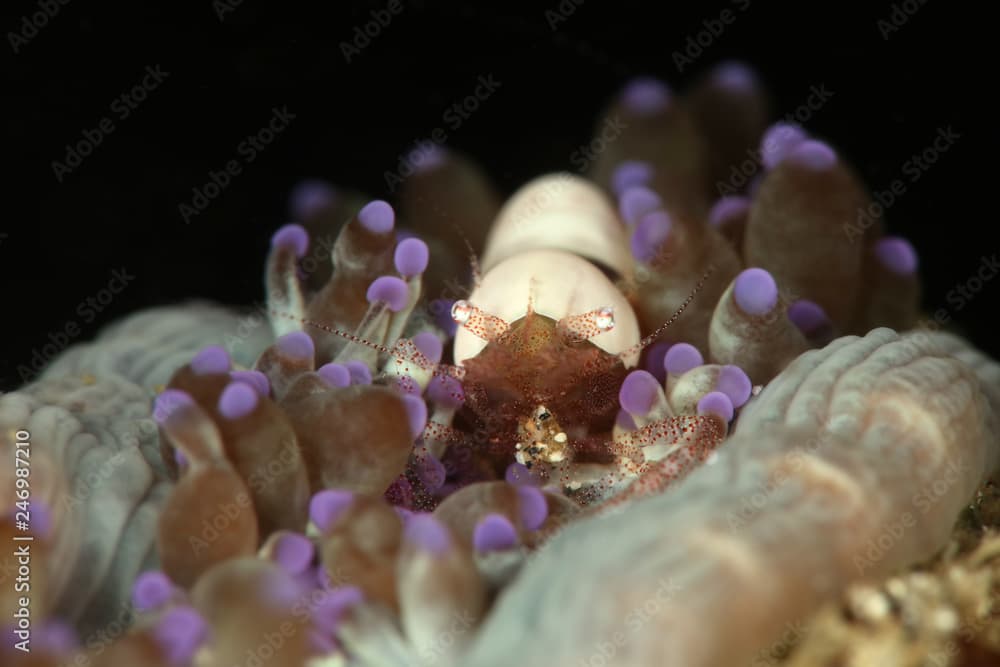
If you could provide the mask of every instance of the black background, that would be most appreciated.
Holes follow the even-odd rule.
[[[84,341],[113,319],[144,306],[198,296],[230,303],[248,303],[262,296],[261,269],[271,232],[287,219],[287,192],[300,179],[315,176],[387,197],[383,173],[394,169],[400,155],[441,124],[444,110],[473,91],[478,76],[492,74],[503,86],[449,138],[448,145],[478,159],[505,193],[545,170],[570,169],[569,154],[588,139],[598,112],[625,80],[640,73],[658,75],[678,89],[719,61],[740,57],[754,65],[773,94],[778,116],[803,103],[813,85],[823,85],[835,95],[806,125],[854,164],[872,189],[887,188],[913,154],[931,145],[939,129],[951,126],[962,137],[886,214],[891,231],[911,238],[921,256],[927,309],[947,307],[946,292],[975,273],[982,256],[997,252],[992,184],[973,185],[973,176],[996,171],[975,157],[996,148],[996,131],[973,121],[976,107],[996,108],[983,91],[996,86],[992,45],[973,35],[987,20],[943,2],[867,3],[856,9],[833,3],[750,3],[744,12],[736,3],[562,2],[575,10],[553,32],[544,13],[560,5],[541,1],[519,11],[510,6],[403,1],[404,10],[347,64],[339,46],[388,1],[340,3],[339,9],[245,0],[220,22],[210,1],[168,8],[70,1],[15,55],[6,35],[3,46],[8,211],[0,224],[0,262],[4,299],[0,387],[19,385],[16,369],[71,319],[81,322]],[[239,142],[268,123],[272,107],[287,105],[297,118],[206,210],[185,226],[177,206],[236,154]],[[86,130],[96,127],[116,97],[141,81],[145,67],[158,65],[170,75],[76,170],[57,183],[51,167]],[[1000,291],[1000,279],[953,316],[976,343],[997,355],[1000,348],[988,325]],[[80,321],[77,304],[104,287],[118,266],[137,277],[92,324]],[[728,7],[737,18],[680,74],[671,56]],[[3,31],[21,31],[22,18],[38,11],[38,2],[6,1]],[[885,39],[877,22],[889,19],[894,6],[917,11]]]

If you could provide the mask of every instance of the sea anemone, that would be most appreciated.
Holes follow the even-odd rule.
[[[138,315],[56,361],[39,381],[0,399],[3,452],[32,448],[32,501],[0,522],[4,535],[18,536],[22,514],[31,518],[36,633],[33,657],[12,649],[4,664],[183,665],[500,665],[657,664],[742,665],[799,619],[862,577],[883,576],[933,554],[945,543],[957,514],[996,466],[1000,368],[955,337],[921,328],[916,253],[906,241],[855,222],[870,200],[858,177],[828,143],[786,123],[767,126],[767,101],[749,68],[725,63],[681,96],[652,78],[629,82],[597,122],[622,131],[602,139],[586,174],[543,174],[502,204],[483,172],[463,157],[436,147],[404,183],[394,206],[307,181],[292,194],[294,222],[275,231],[265,269],[266,303],[250,322],[201,303]],[[718,195],[730,167],[751,153],[757,175],[749,189]],[[874,560],[858,561],[904,514],[911,519]],[[949,480],[920,513],[909,509],[913,490]],[[9,619],[23,606],[7,586],[0,600]],[[78,650],[67,621],[88,638]],[[0,488],[22,489],[14,476],[0,478]]]

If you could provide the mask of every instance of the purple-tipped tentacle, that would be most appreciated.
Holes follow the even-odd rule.
[[[769,272],[760,268],[748,268],[738,275],[735,281],[733,295],[736,303],[739,308],[749,315],[758,316],[765,314],[775,307],[778,297],[777,285]]]

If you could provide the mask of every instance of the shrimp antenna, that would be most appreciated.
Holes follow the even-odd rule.
[[[482,280],[482,273],[477,254],[471,243],[460,227],[456,224],[452,224],[452,228],[461,239],[467,250],[470,267],[472,273],[473,289],[478,288]]]
[[[694,300],[696,296],[704,286],[708,278],[713,274],[716,269],[715,265],[709,265],[692,290],[671,316],[655,330],[646,336],[637,344],[620,353],[616,356],[621,357],[628,356],[644,349],[657,340],[658,337],[668,328],[676,322],[686,309]]]
[[[292,314],[277,310],[269,309],[270,313],[278,317],[295,321],[303,325],[306,325],[343,338],[357,344],[362,345],[383,353],[392,354],[391,350],[383,345],[369,341],[352,333],[335,328],[325,324],[296,316]]]
[[[345,339],[349,341],[375,350],[388,355],[400,357],[403,353],[398,348],[398,344],[391,349],[383,345],[373,342],[351,333],[322,323],[300,317],[281,311],[270,309],[271,313],[276,316],[294,321],[300,324],[318,329]],[[465,370],[461,367],[439,362],[435,364],[435,369],[432,374],[436,376],[448,376],[460,380],[464,377]]]

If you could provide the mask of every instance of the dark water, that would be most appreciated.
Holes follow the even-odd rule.
[[[5,153],[8,209],[0,222],[0,279],[5,287],[0,387],[19,385],[18,367],[94,335],[104,323],[144,306],[195,296],[246,304],[261,296],[261,267],[271,231],[287,220],[287,192],[301,178],[316,176],[388,197],[386,175],[417,141],[444,134],[448,145],[476,157],[506,192],[543,171],[573,168],[572,155],[588,138],[600,109],[623,81],[637,74],[656,74],[679,88],[722,59],[741,58],[757,67],[774,95],[777,117],[794,112],[818,86],[833,94],[804,124],[853,162],[873,191],[888,191],[897,179],[906,186],[887,209],[889,230],[910,238],[921,255],[928,311],[946,307],[977,345],[1000,354],[989,324],[1000,285],[986,281],[968,299],[957,292],[998,249],[988,175],[996,170],[976,157],[996,148],[996,130],[975,122],[976,110],[992,106],[978,89],[989,85],[990,45],[973,34],[986,19],[960,13],[945,3],[868,3],[863,9],[811,3],[791,9],[742,0],[727,3],[537,2],[524,9],[486,9],[472,3],[399,2],[337,3],[337,9],[247,0],[152,8],[143,3],[40,5],[19,0],[4,5]],[[919,168],[914,161],[947,129],[959,137]],[[500,84],[472,111],[464,101],[490,76]]]

